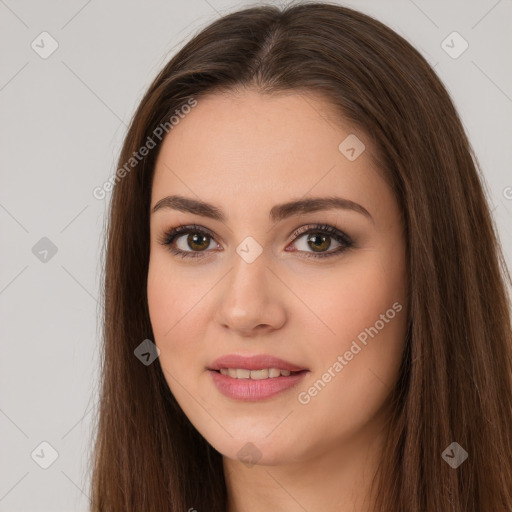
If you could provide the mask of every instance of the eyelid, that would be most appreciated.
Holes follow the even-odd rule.
[[[349,235],[348,235],[343,231],[336,227],[328,224],[322,224],[320,223],[316,224],[308,224],[294,230],[289,237],[291,241],[295,241],[299,237],[305,234],[323,232],[327,234],[332,237],[338,236],[338,237],[343,239],[346,244],[352,244],[354,243]]]

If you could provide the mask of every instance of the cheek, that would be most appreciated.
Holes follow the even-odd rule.
[[[149,263],[147,286],[148,306],[154,333],[156,337],[161,337],[171,329],[170,334],[180,327],[178,322],[185,321],[190,324],[189,316],[199,306],[198,302],[205,291],[205,284],[203,279],[197,275],[197,271],[180,267],[172,263],[171,256],[158,249],[151,255]]]
[[[322,275],[315,275],[313,288],[310,281],[303,280],[301,288],[295,288],[299,297],[303,297],[307,307],[302,316],[310,326],[309,332],[314,325],[319,337],[333,341],[325,345],[328,352],[334,348],[340,349],[348,342],[356,337],[361,331],[372,326],[397,302],[402,306],[402,312],[390,311],[390,320],[382,331],[400,330],[398,327],[405,315],[406,290],[403,263],[400,258],[392,260],[383,267],[381,255],[368,253],[366,258],[359,258],[358,262]]]
[[[157,341],[163,339],[164,335],[171,329],[175,320],[176,310],[171,306],[176,300],[179,288],[172,284],[168,270],[166,270],[163,259],[151,256],[150,260],[148,274],[147,291],[148,305],[151,323],[155,337]]]
[[[308,402],[312,414],[314,409],[321,416],[337,415],[348,429],[351,423],[355,428],[370,418],[379,409],[395,383],[402,357],[407,323],[406,285],[403,259],[394,252],[394,257],[383,264],[382,253],[369,252],[360,261],[360,265],[352,265],[349,272],[342,269],[323,282],[316,281],[316,285],[324,290],[323,296],[308,292],[308,304],[318,318],[314,319],[319,335],[311,337],[315,347],[315,372],[300,390],[306,393],[300,403]],[[305,327],[312,334],[312,327]]]
[[[204,342],[206,338],[205,329],[209,322],[209,311],[205,310],[206,296],[216,281],[214,276],[197,277],[201,272],[197,270],[172,267],[166,256],[159,254],[150,259],[147,291],[149,312],[155,343],[160,350],[159,360],[163,375],[171,392],[185,414],[202,434],[211,430],[211,416],[204,413],[209,409],[208,395],[204,390],[204,382],[211,377],[205,373]]]
[[[195,279],[185,273],[173,270],[165,256],[156,255],[150,259],[147,288],[148,304],[150,319],[156,344],[161,351],[161,362],[167,365],[179,366],[174,361],[186,362],[194,353],[201,338],[195,329],[199,329],[198,317],[204,318],[205,313],[200,300],[205,292],[205,284],[199,279]]]

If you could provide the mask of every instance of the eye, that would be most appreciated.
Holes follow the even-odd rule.
[[[293,243],[301,242],[300,247],[288,252],[295,252],[304,253],[303,257],[323,258],[338,255],[354,245],[350,237],[338,229],[328,225],[316,224],[301,227],[293,233]],[[205,257],[208,251],[213,246],[220,246],[214,242],[214,235],[208,230],[196,225],[174,227],[163,234],[159,241],[163,245],[167,246],[172,253],[183,258]],[[333,238],[337,246],[334,250],[326,251],[332,248]]]
[[[167,231],[159,241],[163,245],[167,246],[170,251],[174,254],[184,258],[189,257],[203,257],[203,253],[209,248],[214,239],[213,235],[206,229],[196,225],[190,225],[188,226],[178,226]]]
[[[304,253],[304,257],[322,258],[334,256],[338,255],[347,249],[354,246],[354,244],[350,237],[343,232],[332,226],[323,224],[319,225],[304,226],[293,232],[294,240],[294,244],[300,241],[298,252]],[[331,249],[333,244],[333,238],[338,245],[334,250],[327,251],[327,249]]]

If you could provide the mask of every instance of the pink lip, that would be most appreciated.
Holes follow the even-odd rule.
[[[244,356],[232,354],[222,356],[214,361],[208,368],[210,370],[219,370],[222,368],[235,368],[253,370],[259,370],[269,368],[274,368],[292,371],[299,371],[306,370],[306,368],[297,366],[287,361],[265,354],[259,354],[251,356]]]
[[[218,390],[226,396],[232,399],[244,401],[256,401],[269,398],[293,387],[300,381],[309,370],[272,356],[264,354],[247,357],[233,354],[220,357],[208,368],[210,374]],[[281,376],[273,378],[259,380],[251,379],[236,379],[220,373],[220,368],[235,368],[253,370],[257,370],[269,368],[275,368],[299,373],[293,373],[289,376]]]
[[[287,377],[283,376],[261,380],[245,379],[237,379],[224,375],[217,371],[213,370],[208,370],[218,390],[227,397],[237,400],[246,401],[257,401],[269,398],[293,387],[301,380],[308,371],[306,370],[291,375]]]

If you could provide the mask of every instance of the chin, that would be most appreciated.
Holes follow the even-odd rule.
[[[284,442],[275,436],[264,434],[251,435],[250,430],[246,430],[243,435],[236,435],[232,438],[225,434],[221,439],[204,436],[211,445],[224,457],[244,463],[248,467],[257,466],[274,466],[288,463],[297,459],[297,444],[288,437],[288,442]]]

